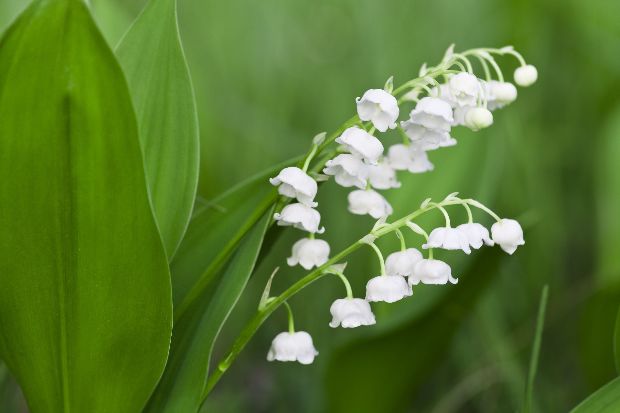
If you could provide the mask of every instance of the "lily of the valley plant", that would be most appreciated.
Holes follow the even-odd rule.
[[[319,353],[309,333],[295,328],[292,309],[286,301],[309,284],[328,274],[343,283],[346,295],[331,304],[331,327],[353,328],[373,325],[377,322],[370,303],[380,301],[390,303],[409,298],[418,284],[446,285],[459,283],[449,264],[433,257],[433,249],[459,250],[468,255],[484,246],[497,246],[510,255],[525,243],[521,226],[515,219],[503,218],[477,199],[459,197],[457,193],[448,194],[443,200],[427,199],[414,211],[403,217],[391,219],[393,210],[388,200],[379,191],[401,187],[397,174],[402,171],[417,174],[436,170],[430,159],[433,151],[457,145],[458,127],[462,126],[477,131],[492,126],[495,112],[517,100],[517,87],[506,79],[494,56],[509,55],[516,57],[521,65],[514,72],[514,83],[523,87],[532,85],[537,79],[537,71],[511,46],[500,48],[477,48],[458,53],[451,46],[436,66],[423,65],[417,77],[395,88],[391,77],[382,89],[369,89],[355,99],[357,115],[332,134],[321,133],[313,138],[310,150],[299,165],[286,167],[269,180],[281,196],[280,210],[272,216],[277,225],[291,227],[306,234],[293,244],[287,262],[289,266],[298,265],[311,272],[279,295],[270,297],[271,279],[267,285],[256,316],[248,325],[227,356],[207,382],[207,394],[243,348],[258,326],[280,305],[285,305],[288,315],[288,330],[280,333],[274,338],[267,355],[269,361],[294,361],[309,365]],[[369,216],[378,220],[369,233],[344,250],[332,255],[328,241],[316,237],[329,232],[321,224],[321,214],[315,198],[320,184],[331,179],[338,185],[351,189],[347,197],[349,213]],[[381,274],[368,274],[365,295],[356,297],[345,273],[347,256],[363,245],[375,251]],[[428,231],[416,223],[417,218],[434,210],[443,215],[445,225]],[[395,234],[400,240],[401,250],[390,252],[386,258],[374,241],[389,234]],[[465,208],[468,222],[452,222],[449,208]],[[475,221],[475,211],[490,215],[494,221],[490,229]],[[407,245],[402,231],[411,231],[420,237],[418,248]],[[400,142],[389,145],[382,135],[393,130],[400,134]],[[483,74],[475,73],[473,61],[480,65]]]

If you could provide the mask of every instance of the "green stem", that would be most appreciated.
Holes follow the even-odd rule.
[[[401,251],[405,251],[407,248],[405,239],[403,234],[401,230],[399,229],[395,229],[395,232],[400,242]]]
[[[463,205],[467,212],[468,219],[468,223],[473,223],[473,215],[471,209],[468,204],[464,202],[462,205]]]
[[[287,311],[288,321],[288,329],[290,334],[294,334],[295,332],[294,318],[291,306],[285,301],[283,304],[285,307]]]
[[[341,279],[345,286],[347,297],[348,299],[352,299],[353,297],[352,289],[350,283],[345,275],[341,272],[337,271],[333,271],[332,274],[336,275]]]
[[[318,146],[314,144],[313,144],[310,152],[306,158],[302,168],[303,172],[307,172],[310,163],[316,154],[318,149]]]
[[[384,258],[379,248],[372,242],[368,243],[368,245],[375,251],[377,255],[379,260],[380,266],[381,275],[387,275],[386,273],[385,262]]]
[[[530,413],[532,410],[533,390],[533,386],[537,369],[544,325],[545,314],[548,296],[548,285],[544,285],[540,300],[538,311],[535,335],[529,367],[525,393],[525,398],[522,412],[526,413]]]

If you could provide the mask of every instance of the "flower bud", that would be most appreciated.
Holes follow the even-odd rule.
[[[520,86],[525,87],[529,86],[535,83],[538,77],[537,69],[532,65],[524,65],[516,69],[514,73],[514,79],[516,84]]]
[[[475,131],[485,128],[489,126],[493,123],[493,116],[491,112],[487,109],[482,107],[476,107],[469,109],[465,115],[465,126]]]
[[[491,230],[492,240],[502,248],[506,252],[509,254],[513,254],[518,246],[526,244],[523,238],[523,231],[520,225],[516,220],[510,219],[502,219],[491,226]]]

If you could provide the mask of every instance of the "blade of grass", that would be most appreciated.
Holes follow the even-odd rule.
[[[524,402],[522,410],[523,413],[532,413],[533,386],[538,366],[538,361],[542,339],[542,335],[544,327],[544,321],[548,296],[548,285],[545,285],[542,290],[537,319],[536,329],[530,361],[525,393]]]

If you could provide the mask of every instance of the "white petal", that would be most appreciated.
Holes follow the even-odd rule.
[[[336,142],[343,145],[352,154],[361,157],[369,163],[373,164],[377,163],[379,158],[383,153],[384,148],[379,140],[364,130],[354,126],[347,129],[343,132],[341,136],[336,139]]]
[[[400,276],[382,275],[373,278],[368,281],[366,288],[366,300],[371,302],[382,301],[390,303],[398,301],[412,294],[411,287],[408,285],[406,279]]]

